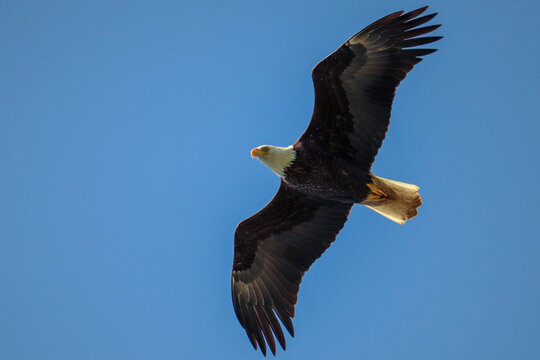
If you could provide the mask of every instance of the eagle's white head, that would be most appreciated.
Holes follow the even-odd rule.
[[[294,161],[296,157],[296,153],[292,145],[285,147],[279,147],[268,145],[263,145],[258,147],[251,150],[251,156],[255,157],[277,174],[278,176],[283,177],[285,171]]]

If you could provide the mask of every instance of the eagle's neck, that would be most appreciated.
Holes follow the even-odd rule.
[[[283,178],[285,171],[288,167],[292,165],[296,158],[296,153],[292,145],[285,147],[271,147],[271,154],[260,158],[259,159],[274,172],[279,176]]]

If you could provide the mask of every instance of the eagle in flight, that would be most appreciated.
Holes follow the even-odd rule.
[[[266,356],[267,344],[274,355],[276,351],[275,338],[285,350],[285,338],[280,323],[294,336],[292,320],[302,277],[312,264],[330,246],[345,223],[353,204],[360,203],[401,225],[417,214],[417,208],[422,204],[417,186],[375,176],[370,169],[387,131],[396,88],[412,68],[435,49],[415,48],[439,40],[441,36],[421,36],[437,29],[440,25],[421,26],[435,17],[436,13],[419,17],[428,6],[409,12],[399,11],[381,18],[359,32],[314,67],[312,74],[315,91],[315,103],[311,121],[304,133],[294,144],[287,147],[264,145],[253,149],[250,153],[282,178],[275,197],[259,212],[238,224],[234,238],[234,255],[232,275],[232,297],[235,313],[254,348],[259,347]]]

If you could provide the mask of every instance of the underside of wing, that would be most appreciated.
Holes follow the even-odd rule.
[[[256,350],[258,345],[265,355],[267,345],[275,355],[276,350],[275,337],[285,350],[285,339],[279,320],[292,336],[294,336],[292,321],[300,283],[303,275],[317,258],[330,246],[346,221],[352,205],[334,202],[308,197],[291,188],[282,181],[280,188],[274,198],[264,209],[239,224],[235,233],[235,245],[232,278],[232,296],[235,312],[249,339]]]
[[[388,126],[396,88],[410,70],[426,55],[436,51],[435,49],[412,49],[410,48],[440,40],[439,36],[421,36],[438,28],[441,25],[421,26],[433,18],[436,14],[419,17],[428,7],[424,7],[408,13],[397,12],[380,19],[362,30],[316,66],[312,73],[315,91],[315,103],[313,115],[309,126],[298,141],[312,152],[317,151],[351,161],[364,170],[369,170],[384,139]]]

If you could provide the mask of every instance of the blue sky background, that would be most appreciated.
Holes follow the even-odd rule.
[[[311,1],[235,1],[228,4],[208,1],[1,1],[0,11],[0,359],[260,359],[250,345],[233,312],[229,289],[235,224],[262,208],[276,192],[279,179],[249,155],[250,148],[266,143],[285,146],[294,142],[307,125],[314,105],[310,69],[352,35],[379,17],[400,9],[413,10],[425,1],[341,2]],[[418,217],[402,227],[363,207],[355,207],[338,240],[303,278],[295,320],[296,338],[288,338],[288,351],[277,354],[282,359],[540,359],[540,247],[538,217],[539,189],[539,9],[538,1],[429,1],[444,39],[436,44],[440,51],[427,57],[398,88],[390,130],[373,170],[377,175],[420,185],[424,204]]]

